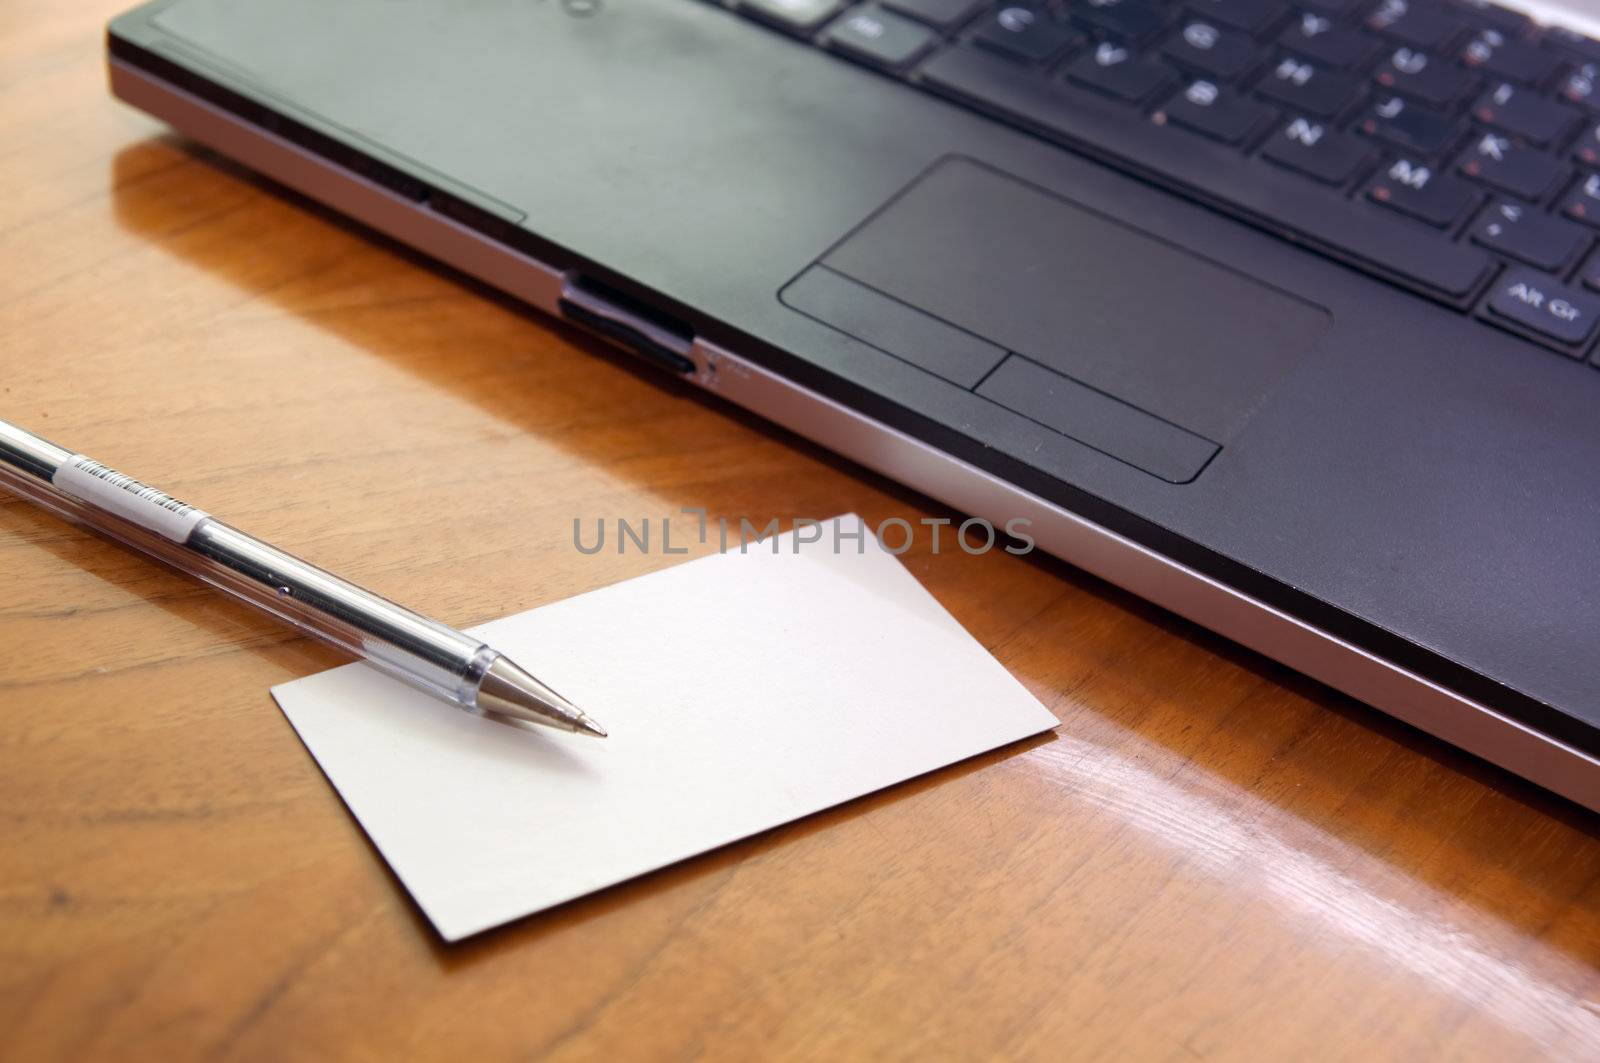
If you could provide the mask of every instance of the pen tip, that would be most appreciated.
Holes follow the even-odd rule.
[[[606,729],[569,701],[508,659],[502,656],[493,661],[480,683],[475,704],[480,710],[523,721],[596,737],[607,737]]]

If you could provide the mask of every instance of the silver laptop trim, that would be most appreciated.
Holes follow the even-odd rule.
[[[1493,0],[1496,5],[1523,12],[1542,26],[1560,26],[1594,38],[1600,38],[1600,17],[1592,7],[1593,0],[1574,0],[1570,3],[1559,0]]]

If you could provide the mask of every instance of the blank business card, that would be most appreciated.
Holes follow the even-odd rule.
[[[274,687],[272,694],[321,768],[439,933],[452,941],[592,892],[1045,730],[1058,721],[961,627],[868,532],[860,544],[824,525],[822,540],[797,547],[793,534],[715,555],[484,625],[473,632],[521,663],[610,728],[605,740],[514,726],[451,708],[359,663]],[[859,517],[838,517],[842,529],[860,529]]]

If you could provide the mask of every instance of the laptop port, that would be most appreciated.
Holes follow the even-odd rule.
[[[678,374],[691,374],[695,367],[690,355],[695,333],[684,324],[643,305],[626,295],[591,279],[568,273],[558,305],[563,315],[574,322],[609,339],[655,365]]]

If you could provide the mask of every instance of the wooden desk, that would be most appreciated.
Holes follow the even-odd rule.
[[[268,698],[268,685],[339,663],[338,656],[198,587],[7,497],[0,514],[0,1056],[15,1058],[233,1059],[918,1057],[1526,1057],[1600,1054],[1600,850],[1595,818],[1046,558],[911,554],[913,572],[1063,720],[1057,738],[992,755],[450,948],[435,940]],[[937,506],[632,363],[184,145],[104,92],[99,28],[120,2],[9,0],[0,24],[0,412],[157,482],[364,583],[461,625],[524,609],[668,564],[664,556],[583,556],[571,546],[571,518],[660,516],[690,505],[733,516],[935,516]],[[505,578],[484,586],[467,577],[472,561],[498,562]]]

